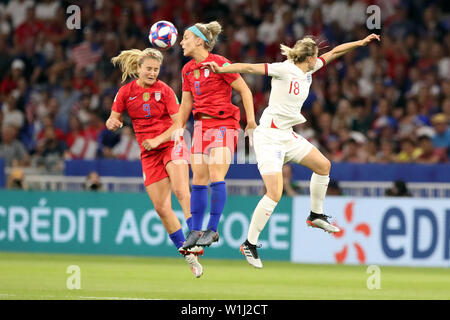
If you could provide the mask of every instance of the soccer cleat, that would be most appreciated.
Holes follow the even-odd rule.
[[[325,232],[334,233],[338,232],[341,230],[340,229],[333,225],[329,223],[328,218],[332,218],[331,217],[324,214],[318,214],[311,212],[306,221],[307,225],[311,227],[323,229]]]
[[[201,246],[207,246],[209,247],[213,242],[217,242],[219,239],[219,233],[214,231],[210,229],[206,230],[208,231],[203,232],[202,236],[200,238],[196,243],[196,245]]]
[[[202,247],[198,246],[195,246],[188,249],[184,249],[181,247],[179,248],[179,252],[183,255],[189,254],[190,253],[194,254],[198,256],[202,256],[204,253],[204,251]]]
[[[182,247],[181,248],[185,250],[189,249],[195,246],[196,246],[197,241],[199,240],[202,234],[202,231],[191,230],[188,235],[185,242],[184,242]]]
[[[263,266],[261,260],[258,255],[257,250],[257,248],[259,248],[262,246],[253,245],[247,240],[240,246],[240,250],[242,254],[246,257],[248,263],[256,268],[262,268]]]
[[[184,255],[184,257],[186,261],[189,265],[193,274],[197,278],[201,277],[203,273],[203,268],[201,264],[200,265],[198,257],[196,254],[192,253],[188,253]]]

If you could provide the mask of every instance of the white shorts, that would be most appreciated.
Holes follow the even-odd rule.
[[[284,130],[258,126],[255,130],[253,135],[254,147],[259,170],[261,175],[279,172],[282,172],[282,168],[285,163],[288,162],[300,163],[305,156],[310,152],[313,146],[310,142],[296,133],[292,129]]]

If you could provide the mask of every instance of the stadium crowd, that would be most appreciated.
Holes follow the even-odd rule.
[[[448,162],[450,158],[450,7],[447,1],[381,0],[377,1],[287,0],[170,0],[83,0],[74,2],[82,10],[66,12],[71,1],[0,0],[0,155],[8,166],[32,166],[50,172],[61,172],[64,159],[88,159],[99,158],[139,159],[139,149],[129,125],[116,133],[109,132],[104,126],[116,93],[121,84],[121,72],[111,64],[110,59],[124,49],[149,47],[148,32],[153,23],[160,20],[172,21],[178,29],[180,39],[185,29],[197,22],[219,21],[225,29],[214,51],[233,61],[248,62],[283,61],[278,44],[292,45],[305,35],[313,35],[320,43],[320,54],[343,42],[361,39],[371,32],[381,33],[381,41],[352,52],[315,73],[309,97],[302,110],[308,121],[294,129],[317,146],[332,162],[389,163],[395,162],[438,163]],[[180,47],[176,46],[164,52],[164,60],[160,76],[181,98],[181,68],[188,61],[182,55]],[[245,74],[244,78],[252,91],[257,122],[268,102],[270,78]],[[381,13],[381,30],[367,30],[368,5],[378,5]],[[71,29],[69,22],[79,18],[81,28]],[[245,128],[245,113],[241,112],[241,126]],[[243,108],[236,94],[233,102]]]

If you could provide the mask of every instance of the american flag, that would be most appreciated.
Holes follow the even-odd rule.
[[[77,46],[72,49],[72,55],[77,67],[82,68],[86,67],[88,65],[98,62],[101,57],[101,51],[96,51],[92,49],[92,46],[90,42],[83,42]]]

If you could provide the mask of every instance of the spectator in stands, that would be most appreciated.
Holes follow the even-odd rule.
[[[435,149],[432,142],[431,138],[427,135],[423,135],[418,138],[419,145],[421,153],[416,160],[417,163],[432,164],[446,161],[446,154],[444,149]]]
[[[29,156],[27,151],[22,142],[17,139],[18,135],[18,129],[11,125],[6,125],[2,127],[2,131],[0,147],[0,158],[4,158],[6,167],[15,166],[29,166]]]
[[[118,144],[121,138],[121,135],[116,132],[111,131],[106,128],[105,128],[99,133],[98,140],[98,144],[99,148],[98,152],[98,156],[102,158],[116,158],[116,156],[113,152],[113,148]]]
[[[257,34],[258,32],[258,40],[265,44],[265,48],[266,46],[265,55],[269,57],[274,58],[279,50],[278,42],[279,42],[280,31],[281,25],[275,21],[274,17],[274,13],[270,10],[264,14],[264,18],[262,22],[258,27]]]
[[[129,126],[127,126],[121,129],[120,139],[118,143],[112,148],[112,153],[116,158],[124,160],[139,160],[141,155],[140,150],[139,144],[137,142],[132,130]]]
[[[405,113],[399,122],[398,129],[398,136],[401,138],[407,137],[412,135],[418,126],[424,125],[424,122],[420,118],[418,114],[418,107],[417,103],[415,99],[411,98],[406,103],[406,108]]]
[[[83,126],[77,115],[70,115],[69,122],[69,128],[70,128],[68,132],[65,136],[64,140],[69,149],[70,148],[73,147],[72,146],[79,137],[83,137],[84,133]]]
[[[368,163],[372,163],[377,162],[378,149],[379,149],[377,142],[375,139],[370,139],[363,144],[363,147],[367,156],[367,161]]]
[[[397,155],[396,158],[396,162],[411,163],[416,161],[421,152],[420,149],[416,147],[415,141],[412,138],[408,137],[404,137],[400,142],[400,151]]]
[[[342,161],[343,157],[343,153],[341,145],[341,143],[338,136],[334,135],[330,135],[327,140],[326,143],[325,147],[326,151],[326,157],[331,160],[330,161],[334,162],[338,162]]]
[[[350,103],[348,99],[343,98],[339,100],[337,108],[336,113],[333,118],[332,123],[332,130],[336,132],[337,132],[342,128],[349,128],[351,124],[352,119],[352,115],[351,112],[352,112]]]
[[[47,76],[45,71],[47,64],[45,55],[37,50],[38,49],[36,45],[37,43],[35,38],[29,38],[25,40],[24,39],[23,48],[19,57],[25,64],[24,75],[28,82],[32,85],[44,85],[47,81]]]
[[[69,60],[66,59],[64,50],[63,45],[59,44],[54,47],[53,51],[53,55],[48,64],[47,72],[49,84],[51,86],[57,86],[59,85],[58,81],[60,81],[64,73],[68,72],[69,68],[73,67],[73,63]]]
[[[34,1],[32,0],[10,0],[6,8],[6,12],[9,17],[11,18],[13,28],[15,29],[26,20],[27,13],[27,9],[34,6]]]
[[[331,114],[326,112],[324,112],[320,114],[318,124],[318,128],[316,128],[318,132],[317,137],[318,135],[318,140],[321,145],[326,145],[326,142],[330,136],[337,136],[337,135],[332,129],[332,119],[333,119]]]
[[[3,120],[2,125],[5,126],[9,126],[7,125],[13,126],[19,129],[23,127],[25,120],[24,114],[19,110],[17,110],[16,103],[17,105],[16,100],[13,94],[9,94],[6,101],[3,104],[2,108],[3,116]]]
[[[40,32],[44,31],[45,27],[44,23],[38,19],[36,19],[35,11],[35,7],[31,6],[26,9],[26,17],[24,21],[15,29],[15,33],[14,35],[15,39],[15,43],[22,45],[28,40],[38,37],[37,36]]]
[[[10,69],[13,60],[13,56],[9,51],[6,38],[8,37],[6,36],[4,37],[0,34],[0,79],[4,79],[6,75]],[[2,15],[0,11],[0,13],[0,33],[1,33],[1,17]]]
[[[87,175],[85,183],[84,188],[86,191],[102,191],[102,185],[99,174],[95,171],[92,171]]]
[[[331,179],[328,185],[327,194],[327,195],[340,196],[342,195],[342,191],[339,185],[338,181],[332,179],[332,181]]]
[[[26,190],[27,188],[26,184],[25,183],[25,176],[24,172],[21,168],[17,167],[16,167],[14,168],[13,168],[9,176],[8,177],[6,187],[7,189],[18,190]]]
[[[41,123],[42,128],[37,134],[37,144],[44,144],[43,140],[44,141],[46,137],[46,128],[50,128],[55,132],[57,140],[62,141],[66,140],[65,139],[65,135],[63,131],[59,128],[54,125],[53,115],[50,113],[42,118]]]
[[[63,161],[66,150],[67,152],[67,147],[65,143],[57,138],[57,134],[55,129],[53,126],[49,126],[44,129],[45,134],[43,139],[41,141],[37,146],[35,154],[33,156],[33,163],[35,167],[42,168],[48,172],[57,173],[61,173],[63,169]]]
[[[440,113],[433,116],[432,121],[433,126],[435,131],[435,134],[432,139],[433,144],[435,148],[439,149],[443,149],[449,159],[450,157],[450,129],[448,123],[447,117],[444,113]]]
[[[69,118],[72,112],[72,107],[79,103],[82,95],[82,93],[78,91],[74,90],[72,80],[69,76],[65,76],[61,82],[61,86],[54,89],[52,98],[56,99],[55,103],[57,103],[58,107],[58,112],[56,116],[56,121],[55,125],[62,129],[64,132],[68,132],[69,128]]]
[[[25,63],[20,59],[14,59],[12,62],[11,66],[10,71],[6,73],[6,76],[2,78],[0,85],[0,92],[2,95],[4,97],[8,95],[15,89],[18,87],[18,82],[21,77],[23,77],[23,75],[25,67]]]
[[[375,162],[380,163],[392,163],[396,161],[396,156],[394,150],[394,145],[393,141],[385,139],[383,139],[380,144],[381,144],[380,150],[377,152]]]
[[[406,184],[405,182],[401,180],[398,180],[393,183],[393,187],[386,190],[386,196],[397,197],[410,197],[411,195],[407,188]]]
[[[350,126],[351,130],[356,131],[358,131],[366,135],[370,128],[373,121],[372,115],[371,114],[366,107],[362,104],[357,104],[354,108],[353,112],[354,111]]]
[[[446,98],[443,100],[442,107],[442,112],[446,117],[447,120],[448,118],[450,122],[450,81],[448,81],[448,86],[447,84],[449,91],[448,98]],[[442,86],[445,87],[445,85]]]
[[[365,153],[365,152],[361,146],[355,139],[351,138],[344,143],[342,160],[343,162],[362,163],[366,162],[367,157]]]

